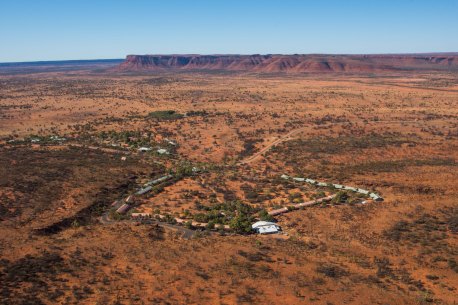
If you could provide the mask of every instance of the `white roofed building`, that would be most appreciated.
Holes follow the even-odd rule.
[[[282,230],[281,229],[278,225],[272,222],[262,221],[258,221],[252,225],[252,229],[258,233],[261,234],[268,234],[277,233]]]
[[[157,150],[157,153],[162,155],[165,154],[169,154],[168,150],[161,148]]]

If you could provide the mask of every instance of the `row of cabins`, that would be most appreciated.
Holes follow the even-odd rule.
[[[173,177],[172,175],[166,175],[151,181],[145,184],[144,186],[151,186],[167,180]]]
[[[130,195],[123,201],[125,202],[120,201],[116,201],[112,203],[112,207],[116,208],[116,212],[119,214],[124,214],[130,209],[132,204],[135,202],[135,198],[134,195]]]
[[[125,214],[131,207],[135,201],[135,196],[140,196],[145,194],[151,191],[153,187],[153,185],[160,183],[169,179],[173,177],[172,175],[166,175],[161,177],[144,184],[144,187],[141,188],[136,192],[132,195],[130,195],[126,198],[124,203],[119,206],[116,210],[117,213],[121,214]],[[114,207],[118,206],[120,202],[116,201],[111,205]]]
[[[54,135],[55,136],[51,136],[50,135],[49,140],[54,141],[63,142],[61,141],[66,141],[67,139],[63,137],[61,137]],[[42,139],[38,138],[32,138],[30,139],[31,143],[36,143],[41,142]],[[7,141],[10,142],[12,141]]]
[[[136,195],[142,195],[147,193],[151,191],[153,187],[153,185],[155,185],[167,180],[173,177],[172,175],[166,175],[148,182],[144,184],[144,187],[139,189],[135,194]]]
[[[272,216],[276,216],[290,211],[290,208],[297,209],[310,206],[324,202],[326,202],[331,200],[336,196],[334,195],[330,195],[325,197],[314,200],[309,201],[300,203],[293,206],[285,207],[268,212],[268,214]]]
[[[135,195],[142,195],[147,193],[152,190],[152,186],[148,186],[144,188],[142,188],[135,193]]]
[[[264,221],[258,221],[252,225],[252,230],[259,234],[270,234],[277,233],[281,231],[281,227],[276,224],[276,223]],[[153,216],[149,213],[132,213],[131,215],[133,219],[149,219]],[[208,224],[207,223],[203,223],[192,221],[192,226],[199,228],[206,228]],[[178,218],[174,218],[177,224],[185,224],[190,220]],[[216,224],[215,228],[227,230],[230,230],[230,226],[226,225]],[[156,215],[160,218],[165,218],[165,215]]]
[[[170,154],[168,150],[163,148],[160,148],[156,150],[157,153],[162,155],[166,155]],[[152,151],[152,148],[150,147],[141,147],[137,150],[140,152],[147,152]]]
[[[139,219],[137,220],[145,219],[149,219],[153,217],[152,214],[148,213],[132,213],[131,216],[134,219]],[[207,227],[208,223],[204,223],[193,221],[191,222],[192,226],[197,227],[203,228]],[[190,221],[189,220],[176,217],[174,218],[178,225],[179,224],[185,224]],[[227,230],[231,229],[229,225],[215,224],[215,228],[223,229]],[[157,213],[155,217],[161,218],[159,219],[164,219],[166,216],[158,214]]]
[[[292,179],[297,182],[305,182],[314,185],[322,187],[334,187],[335,189],[346,190],[356,192],[364,195],[368,195],[369,197],[375,201],[383,201],[383,198],[377,194],[372,192],[372,193],[367,190],[339,184],[334,184],[322,182],[319,182],[315,180],[309,178],[293,177]],[[286,180],[288,180],[290,177],[284,174],[280,177]]]
[[[280,226],[272,222],[262,221],[258,221],[252,225],[252,230],[259,234],[271,234],[280,232],[281,230]],[[151,219],[153,214],[147,213],[132,213],[131,216],[134,219],[138,220]],[[192,221],[192,226],[197,227],[203,228],[207,227],[208,223],[201,223]],[[226,225],[216,224],[215,227],[219,229],[230,230],[230,226]],[[178,218],[175,218],[175,221],[179,224],[185,224],[190,220]],[[165,216],[159,214],[155,217],[165,218]]]

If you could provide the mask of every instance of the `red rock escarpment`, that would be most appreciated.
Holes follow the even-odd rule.
[[[175,69],[184,70],[218,70],[258,72],[294,72],[298,73],[307,72],[369,72],[415,70],[458,70],[458,53],[453,53],[437,54],[378,55],[128,55],[125,61],[115,68],[115,71],[158,71]]]

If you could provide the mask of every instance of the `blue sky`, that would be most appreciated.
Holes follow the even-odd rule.
[[[307,1],[283,0],[279,1],[259,0],[188,0],[147,1],[139,0],[124,1],[110,0],[0,0],[0,62],[79,59],[123,58],[128,54],[161,54],[178,53],[225,54],[282,53],[286,54],[303,53],[386,53],[447,52],[458,51],[458,0],[433,1],[415,0],[364,0],[338,0]]]

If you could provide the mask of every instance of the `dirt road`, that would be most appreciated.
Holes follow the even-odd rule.
[[[239,165],[248,164],[255,161],[261,156],[268,151],[273,147],[281,143],[292,139],[290,138],[294,136],[297,134],[306,130],[311,127],[303,127],[301,128],[295,129],[291,131],[285,135],[282,136],[273,142],[269,144],[253,155],[246,158],[242,160],[238,163],[236,164]]]
[[[292,139],[292,137],[310,128],[311,127],[300,127],[302,128],[295,129],[277,139],[261,149],[261,150],[252,155],[245,158],[237,163],[237,165],[242,165],[251,163],[257,160],[268,151],[273,147],[284,142]],[[375,123],[382,124],[390,124],[397,123],[401,124],[406,123],[417,123],[420,121],[414,120],[380,120]],[[330,125],[344,124],[347,122],[337,122]],[[328,125],[321,125],[324,126],[330,126]]]
[[[157,221],[153,221],[153,223],[155,223],[159,225],[161,227],[171,229],[171,230],[176,232],[181,235],[182,238],[186,239],[190,239],[199,231],[189,229],[182,226],[169,224],[167,223]]]

